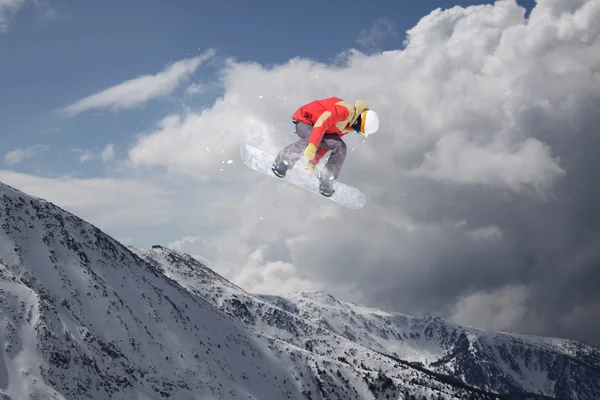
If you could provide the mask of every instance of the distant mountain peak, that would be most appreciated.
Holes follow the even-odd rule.
[[[309,299],[315,299],[322,300],[328,302],[335,303],[339,303],[337,299],[333,296],[330,294],[323,291],[300,291],[296,293],[297,296],[302,297]]]

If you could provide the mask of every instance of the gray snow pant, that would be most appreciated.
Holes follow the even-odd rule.
[[[347,146],[339,135],[333,134],[325,134],[322,139],[318,147],[325,148],[331,151],[329,158],[321,173],[322,178],[327,179],[331,177],[337,180],[347,153]],[[277,156],[275,162],[278,167],[284,164],[291,167],[302,157],[308,143],[313,127],[302,122],[296,123],[296,133],[300,139],[295,142],[284,147]]]

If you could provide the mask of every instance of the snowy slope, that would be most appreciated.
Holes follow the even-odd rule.
[[[272,296],[253,295],[232,284],[191,257],[156,245],[153,249],[133,249],[140,255],[189,290],[239,319],[257,331],[266,333],[281,340],[317,354],[344,359],[351,364],[370,363],[366,368],[386,368],[386,361],[395,361],[392,370],[383,370],[392,377],[394,368],[406,368],[409,362],[419,369],[457,378],[473,387],[504,394],[532,393],[549,398],[600,399],[600,351],[576,342],[557,339],[485,331],[449,323],[439,318],[420,318],[363,307],[339,301],[327,294],[319,292],[301,292],[287,298]],[[430,382],[438,379],[422,373],[415,376]]]
[[[301,398],[290,371],[282,367],[265,345],[239,323],[177,285],[109,237],[85,222],[45,202],[28,197],[2,185],[0,190],[0,301],[2,349],[0,367],[0,391],[13,399],[63,399],[158,399],[177,394],[180,399],[211,398],[235,399],[262,398]]]
[[[261,296],[292,311],[303,319],[384,354],[420,365],[429,370],[454,376],[475,387],[500,393],[530,392],[557,398],[582,399],[600,399],[600,351],[584,344],[567,340],[489,331],[456,325],[440,318],[424,317],[415,317],[363,307],[350,303],[338,301],[328,294],[319,292],[301,292],[287,298]]]
[[[495,398],[470,389],[464,385],[449,384],[444,380],[421,371],[363,346],[304,320],[282,308],[244,291],[203,265],[193,257],[157,245],[149,249],[130,249],[175,281],[199,297],[211,302],[225,312],[245,324],[266,340],[269,346],[275,353],[288,354],[295,363],[299,360],[308,367],[303,374],[315,375],[317,387],[322,386],[324,392],[333,398],[348,399],[387,398],[423,398],[428,399],[465,398],[471,395],[475,398]],[[388,385],[394,389],[384,390]]]
[[[479,331],[451,325],[436,319],[418,319],[342,303],[325,294],[304,292],[286,299],[249,294],[188,256],[159,246],[148,249],[126,248],[88,223],[55,206],[0,184],[0,365],[0,399],[301,399],[423,399],[432,400],[514,398],[493,395],[494,383],[469,379],[499,360],[485,354],[482,338],[496,344],[500,334],[510,346],[520,343],[524,361],[546,366],[538,358],[541,354],[555,357],[553,373],[565,382],[562,398],[589,399],[598,382],[590,374],[598,369],[598,351],[572,342]],[[544,377],[539,371],[537,384],[527,366],[528,385],[498,386],[500,393],[527,391],[543,393]],[[479,354],[468,350],[455,356],[448,349],[460,349],[460,335],[464,333],[470,346],[480,346]],[[404,319],[412,321],[407,326],[393,321]],[[517,398],[550,398],[529,394]],[[433,323],[440,331],[426,328]],[[420,360],[424,366],[408,364]]]
[[[0,353],[0,398],[5,399],[302,399],[431,399],[493,398],[469,388],[447,383],[306,322],[279,308],[254,296],[235,298],[243,291],[207,269],[180,269],[174,275],[158,261],[147,262],[90,224],[49,203],[0,184],[0,334],[2,349]],[[161,262],[174,264],[165,257]],[[195,284],[203,290],[192,290]]]

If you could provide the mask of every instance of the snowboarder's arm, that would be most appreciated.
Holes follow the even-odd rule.
[[[319,163],[320,161],[325,155],[329,150],[325,148],[321,147],[319,147],[316,152],[314,159],[312,161],[315,165]]]

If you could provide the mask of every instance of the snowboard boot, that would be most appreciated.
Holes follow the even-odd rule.
[[[286,161],[280,162],[275,161],[277,162],[274,162],[271,168],[272,172],[278,177],[283,179],[286,175],[288,167],[287,166],[285,162]]]
[[[334,194],[335,190],[333,188],[334,184],[334,180],[333,177],[329,178],[330,179],[322,178],[320,176],[320,181],[319,190],[320,194],[326,197],[330,197]]]

